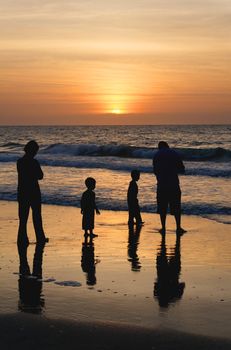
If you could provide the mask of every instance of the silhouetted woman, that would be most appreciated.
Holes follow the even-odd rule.
[[[43,173],[40,166],[39,162],[34,158],[38,151],[39,147],[36,141],[33,140],[28,142],[24,148],[25,155],[17,161],[18,181],[18,195],[17,195],[19,207],[19,220],[18,239],[18,243],[29,243],[27,233],[27,224],[29,213],[30,207],[32,210],[33,223],[35,231],[37,243],[43,243],[48,242],[48,238],[46,238],[44,232],[42,223],[41,208],[41,194],[39,185],[38,181],[43,179]]]

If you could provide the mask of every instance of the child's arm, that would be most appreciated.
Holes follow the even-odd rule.
[[[84,210],[84,205],[85,207],[84,203],[85,203],[84,197],[84,193],[81,198],[80,204],[81,206],[81,214],[83,214]]]
[[[96,210],[96,214],[100,215],[100,210],[99,212],[98,208],[94,209]]]
[[[95,199],[95,193],[94,196],[94,206],[96,213],[96,214],[100,215],[100,212],[96,204]]]

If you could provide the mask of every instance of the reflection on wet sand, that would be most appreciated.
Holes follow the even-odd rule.
[[[141,225],[136,225],[135,227],[133,226],[129,227],[128,244],[128,261],[131,262],[131,270],[134,271],[140,271],[141,267],[141,262],[140,264],[139,258],[137,252],[138,247],[139,243],[140,234],[142,227]]]
[[[45,244],[36,244],[35,249],[33,261],[33,270],[31,274],[27,258],[27,251],[28,245],[24,244],[18,244],[18,250],[20,262],[19,268],[19,272],[20,276],[18,281],[19,295],[19,300],[18,307],[20,311],[32,313],[41,313],[45,304],[45,301],[42,294],[42,263],[44,248]]]
[[[157,299],[160,307],[167,308],[170,304],[175,302],[179,300],[182,296],[184,292],[185,284],[184,282],[179,282],[181,267],[180,242],[180,236],[176,236],[175,248],[170,248],[170,252],[168,254],[165,239],[165,235],[162,236],[161,245],[158,247],[156,261],[157,275],[157,279],[154,285],[154,298]]]
[[[83,243],[82,244],[82,250],[81,265],[82,269],[86,274],[86,283],[87,285],[92,286],[96,284],[96,270],[95,266],[97,262],[96,260],[95,262],[94,249],[94,244],[93,239],[92,237],[88,237],[86,236]]]

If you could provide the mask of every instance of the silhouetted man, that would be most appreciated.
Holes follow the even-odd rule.
[[[27,235],[27,223],[30,207],[32,210],[32,214],[37,243],[43,243],[48,242],[48,238],[46,238],[44,232],[42,224],[41,207],[41,194],[39,185],[38,180],[43,179],[43,173],[40,166],[38,161],[34,158],[37,153],[39,149],[37,142],[32,140],[33,141],[28,142],[24,148],[25,155],[17,161],[18,181],[18,192],[19,214],[19,222],[18,239],[18,243],[29,243]]]
[[[176,224],[176,234],[182,234],[186,232],[181,226],[181,192],[179,182],[178,173],[185,173],[185,168],[183,163],[180,157],[177,152],[169,148],[168,144],[164,141],[160,141],[158,145],[158,152],[154,155],[153,162],[153,171],[156,176],[157,180],[157,211],[160,215],[162,227],[160,231],[163,234],[165,234],[166,228],[166,218],[168,207],[170,207],[170,213],[175,216]]]

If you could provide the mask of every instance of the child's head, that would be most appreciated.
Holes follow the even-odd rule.
[[[95,188],[96,184],[96,180],[94,178],[90,177],[89,177],[85,180],[85,184],[88,189],[93,190]]]
[[[131,173],[131,178],[136,181],[138,181],[140,177],[140,171],[136,170],[132,170]]]

